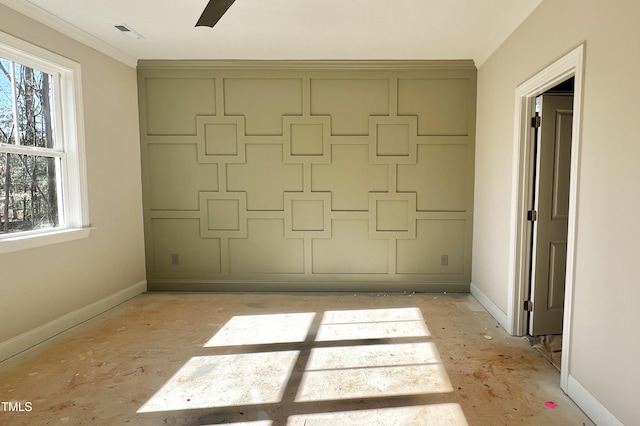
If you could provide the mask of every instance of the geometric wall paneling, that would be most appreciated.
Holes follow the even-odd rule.
[[[207,199],[207,231],[240,231],[240,200],[227,198],[225,199]]]
[[[238,130],[236,124],[211,124],[205,126],[205,155],[237,155],[238,151],[237,134]]]
[[[398,115],[418,115],[418,135],[469,135],[469,87],[468,78],[441,78],[439,79],[399,79],[398,84]]]
[[[203,238],[211,238],[232,237],[245,238],[247,234],[246,225],[247,216],[246,213],[246,192],[227,192],[223,193],[219,192],[200,192],[199,196],[200,202],[200,236]]]
[[[268,291],[272,289],[370,291],[469,291],[473,196],[476,69],[471,62],[457,61],[313,61],[142,61],[138,64],[142,175],[148,286],[150,290],[181,290]]]
[[[284,233],[284,219],[247,219],[247,237],[242,239],[234,238],[229,238],[229,273],[248,274],[254,273],[269,274],[304,274],[304,258],[303,239],[285,238]]]
[[[417,238],[412,240],[397,240],[397,274],[442,274],[446,275],[461,274],[465,273],[465,220],[417,220]],[[447,257],[443,263],[443,256]]]
[[[300,156],[301,155],[322,156],[325,150],[323,134],[323,126],[314,124],[295,124],[290,126],[291,134],[291,138],[290,147],[292,155]]]
[[[370,239],[368,220],[364,219],[358,220],[349,219],[345,220],[334,219],[332,225],[333,238],[329,239],[316,239],[312,240],[313,262],[313,272],[317,274],[388,274],[388,255],[389,245],[387,241]]]
[[[145,105],[147,113],[146,119],[147,135],[195,135],[196,131],[194,119],[196,115],[212,115],[216,113],[215,102],[215,80],[211,78],[149,78],[145,79],[146,100]]]
[[[245,151],[244,146],[246,142],[245,131],[244,117],[240,116],[233,116],[229,117],[221,116],[196,116],[197,126],[198,160],[201,163],[216,163],[220,162],[229,163],[245,163]]]
[[[153,267],[150,273],[151,277],[162,278],[194,278],[203,279],[220,272],[220,239],[200,239],[200,231],[197,219],[150,219],[150,237],[153,242],[153,249],[151,254]]]
[[[197,146],[193,144],[149,144],[146,149],[149,162],[149,172],[150,182],[148,189],[151,210],[199,210],[198,192],[202,190],[213,191],[218,191],[218,164],[198,164]]]
[[[267,211],[272,210],[282,211],[284,207],[283,195],[285,191],[303,191],[303,172],[301,164],[283,164],[283,146],[279,144],[249,144],[245,145],[246,153],[246,164],[227,164],[227,192],[242,191],[247,193],[247,210]]]
[[[324,206],[325,202],[321,200],[291,200],[291,231],[324,231],[325,227],[324,222]]]
[[[285,116],[283,119],[284,162],[288,164],[295,163],[314,164],[326,164],[330,163],[331,117],[327,116],[298,117],[290,116]]]
[[[416,164],[417,146],[418,142],[417,127],[417,116],[390,117],[373,116],[369,118],[369,133],[373,139],[374,147],[370,152],[371,157],[370,160],[372,164]]]
[[[400,124],[385,124],[387,125],[378,124],[376,127],[377,132],[376,133],[376,155],[381,156],[408,156],[410,153],[409,126]]]
[[[416,221],[417,217],[416,206],[416,193],[370,193],[369,222],[369,238],[374,239],[387,239],[391,238],[410,239],[416,239]]]
[[[332,211],[367,211],[369,207],[369,192],[385,192],[389,190],[388,177],[388,165],[373,165],[369,162],[371,146],[358,144],[348,145],[340,145],[332,144],[331,149],[331,163],[326,165],[322,164],[312,164],[312,191],[324,191],[332,193]]]
[[[285,238],[292,238],[308,237],[317,238],[331,238],[332,234],[331,221],[331,192],[314,192],[310,193],[296,192],[284,192],[285,214]]]
[[[417,165],[398,165],[397,190],[401,192],[417,192],[417,211],[467,211],[467,176],[468,172],[467,153],[470,148],[466,145],[418,145]]]
[[[332,117],[332,135],[367,135],[369,130],[369,117],[376,115],[388,115],[390,110],[389,93],[389,79],[311,79],[311,115],[326,115]]]
[[[224,78],[224,116],[244,116],[246,120],[246,135],[283,135],[282,116],[289,115],[302,115],[302,79],[269,78]]]

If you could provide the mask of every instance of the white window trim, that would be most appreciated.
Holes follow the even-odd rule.
[[[65,222],[63,226],[49,230],[41,230],[0,236],[0,254],[66,242],[88,237],[90,228],[85,149],[81,64],[0,31],[1,54],[8,59],[23,63],[27,61],[32,65],[48,70],[55,70],[60,76],[59,90],[61,103],[57,105],[63,119],[58,121],[61,126],[63,148],[65,152],[67,165],[63,170],[64,218]]]

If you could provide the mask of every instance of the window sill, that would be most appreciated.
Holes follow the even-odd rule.
[[[73,229],[66,229],[53,231],[49,232],[26,235],[17,235],[14,237],[10,236],[0,239],[0,254],[13,252],[31,249],[55,244],[68,242],[80,239],[87,238],[92,228],[75,228]]]

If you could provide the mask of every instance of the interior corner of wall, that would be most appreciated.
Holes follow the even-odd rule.
[[[483,307],[487,310],[489,314],[493,316],[496,321],[504,328],[507,333],[514,335],[514,331],[513,330],[507,314],[500,308],[498,306],[492,299],[488,296],[476,285],[472,282],[470,285],[470,292]]]

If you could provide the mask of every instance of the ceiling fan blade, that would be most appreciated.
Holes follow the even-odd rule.
[[[210,0],[196,24],[196,26],[206,26],[213,27],[221,18],[229,8],[233,4],[235,0]]]

